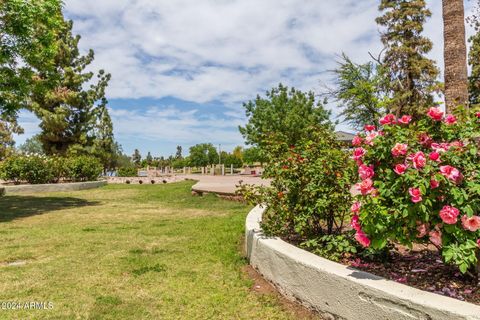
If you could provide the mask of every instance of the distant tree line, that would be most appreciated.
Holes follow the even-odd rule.
[[[222,164],[228,167],[240,168],[244,165],[248,165],[263,164],[264,160],[261,155],[260,149],[256,147],[246,148],[239,146],[235,147],[232,152],[222,151],[219,153],[216,147],[211,143],[200,143],[189,148],[189,154],[183,157],[183,150],[182,146],[177,146],[176,153],[167,157],[163,156],[153,156],[149,151],[144,158],[139,150],[135,149],[133,155],[121,164],[122,167],[141,168],[151,167],[162,168],[168,167],[178,169],[185,167],[202,167],[219,164]]]

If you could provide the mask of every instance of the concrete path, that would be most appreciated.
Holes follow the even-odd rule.
[[[232,176],[222,176],[200,175],[180,175],[188,179],[198,180],[199,182],[192,187],[192,191],[201,192],[210,192],[225,195],[235,195],[236,187],[241,181],[245,184],[262,185],[269,185],[269,181],[263,179],[259,177],[245,176],[236,175]]]

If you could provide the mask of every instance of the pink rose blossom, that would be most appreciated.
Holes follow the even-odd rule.
[[[459,141],[454,141],[450,143],[449,146],[449,147],[453,147],[457,149],[460,149],[464,147],[464,146],[463,142]]]
[[[431,146],[432,150],[436,151],[434,152],[439,152],[439,153],[443,152],[447,152],[450,148],[450,144],[446,143],[432,143]]]
[[[366,144],[371,146],[372,144],[373,146],[373,140],[380,134],[376,132],[372,132],[370,133],[366,136],[365,141]]]
[[[461,172],[456,168],[449,165],[445,165],[447,166],[441,166],[440,169],[441,174],[451,181],[457,184],[461,183],[462,179],[463,181],[463,176]]]
[[[352,143],[352,145],[355,146],[359,146],[361,145],[363,141],[362,137],[361,137],[357,135],[353,138]]]
[[[364,129],[367,131],[375,131],[376,127],[373,125],[365,125]]]
[[[388,125],[395,124],[396,122],[395,116],[392,114],[387,114],[386,116],[379,120],[380,124],[384,125]]]
[[[361,227],[359,219],[359,216],[355,214],[352,218],[351,221],[351,227],[358,232],[361,232]]]
[[[429,135],[425,133],[421,133],[418,138],[421,145],[425,147],[430,147],[433,141],[431,137],[427,136]]]
[[[408,165],[402,164],[397,164],[393,170],[395,170],[393,171],[399,175],[403,175],[408,167],[406,166]]]
[[[477,246],[480,247],[480,239],[477,239]],[[480,113],[479,112],[479,114],[480,114]],[[480,119],[480,116],[479,117]]]
[[[451,114],[449,114],[445,116],[444,122],[448,125],[452,125],[457,123],[457,118],[453,115]]]
[[[436,179],[432,178],[430,181],[430,185],[431,189],[435,189],[439,187],[440,183]]]
[[[476,117],[480,119],[480,112],[476,112],[475,115]]]
[[[376,189],[373,187],[373,183],[372,179],[365,179],[360,183],[356,185],[357,190],[359,190],[363,196],[364,195],[365,195],[373,193],[375,194]]]
[[[366,153],[366,150],[364,148],[360,147],[355,149],[354,148],[353,155],[353,159],[356,160],[361,160]]]
[[[430,241],[436,246],[439,247],[441,247],[442,243],[442,232],[439,230],[432,230],[434,231],[430,231],[429,236]]]
[[[357,201],[353,203],[351,207],[351,212],[356,213],[358,213],[361,207],[361,203]]]
[[[417,224],[418,225],[417,228],[418,233],[417,238],[422,238],[428,234],[428,224],[424,223],[422,223],[418,221]]]
[[[480,229],[480,218],[479,216],[475,216],[469,217],[467,215],[463,215],[461,219],[463,228],[470,231],[475,232]]]
[[[359,166],[358,171],[360,178],[363,180],[370,178],[372,178],[374,175],[373,165],[367,166],[363,164]]]
[[[420,151],[416,153],[415,153],[412,158],[414,168],[419,169],[424,167],[426,163],[426,159],[424,153]]]
[[[444,206],[440,211],[439,215],[443,222],[447,224],[451,224],[452,225],[457,223],[457,218],[460,213],[458,209],[454,207],[450,206]]]
[[[355,238],[361,245],[365,247],[369,247],[371,242],[367,235],[361,230],[360,230],[356,232]]]
[[[417,203],[422,201],[422,196],[420,189],[416,188],[409,188],[409,193],[411,197],[411,201],[414,203]]]
[[[400,155],[405,155],[407,151],[409,145],[401,143],[396,143],[394,147],[391,150],[392,155],[395,157],[402,156]]]
[[[436,121],[441,121],[444,113],[439,109],[441,108],[432,107],[428,110],[427,114],[430,118]]]
[[[398,119],[398,123],[406,125],[410,123],[412,119],[412,116],[408,115],[403,115],[402,117]]]
[[[437,162],[441,162],[440,158],[440,154],[438,152],[434,151],[429,154],[430,161],[431,160]]]

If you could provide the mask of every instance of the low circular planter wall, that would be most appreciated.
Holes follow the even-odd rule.
[[[420,290],[401,284],[325,259],[287,243],[279,238],[269,238],[264,236],[260,227],[261,218],[264,211],[261,206],[256,206],[248,215],[246,221],[246,253],[251,265],[278,288],[281,293],[292,300],[296,300],[308,307],[317,311],[328,319],[363,320],[383,320],[387,319],[402,320],[410,320],[414,319],[425,320],[480,320],[480,306]]]
[[[106,185],[107,181],[92,181],[90,182],[62,183],[54,184],[44,184],[30,185],[26,185],[4,186],[5,194],[28,193],[54,192],[73,191],[89,189],[97,188]]]
[[[152,180],[154,184],[171,183],[185,180],[185,178],[179,176],[171,175],[165,175],[158,177],[106,177],[109,184],[152,184]]]

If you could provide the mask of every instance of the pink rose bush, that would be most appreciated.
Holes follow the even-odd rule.
[[[480,246],[480,113],[473,113],[469,116],[458,117],[443,112],[440,108],[431,107],[421,119],[414,119],[406,114],[398,118],[390,114],[379,120],[382,127],[366,126],[366,132],[358,134],[352,158],[356,161],[359,180],[355,188],[360,192],[352,209],[353,216],[351,224],[355,232],[355,238],[362,246],[379,250],[391,243],[398,243],[409,246],[415,243],[433,244],[441,251],[446,263],[456,263],[461,271],[465,272],[477,264],[476,252]]]

